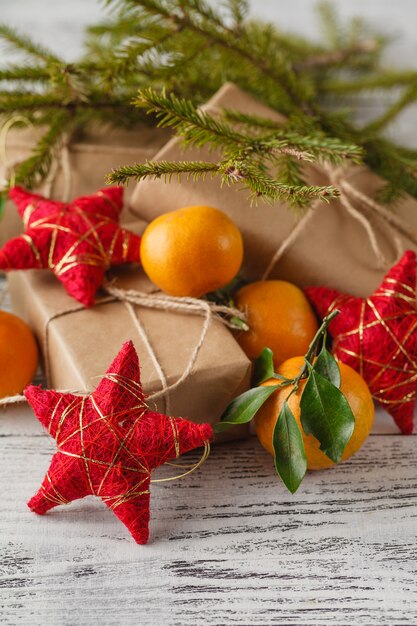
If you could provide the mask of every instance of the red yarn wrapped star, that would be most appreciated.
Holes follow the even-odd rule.
[[[375,400],[391,414],[403,434],[412,434],[417,378],[417,319],[416,296],[416,254],[408,250],[399,262],[389,271],[376,291],[369,297],[364,299],[351,296],[323,287],[313,287],[306,290],[319,315],[323,317],[335,309],[340,309],[340,314],[330,323],[329,331],[333,338],[333,351],[337,358],[357,370],[363,377],[367,383]]]
[[[207,445],[212,436],[212,427],[208,424],[196,424],[181,418],[175,418],[149,410],[141,386],[138,356],[132,343],[128,342],[124,345],[95,391],[86,397],[46,390],[32,385],[25,390],[25,395],[39,420],[56,440],[58,450],[53,457],[48,471],[38,492],[28,503],[31,510],[41,515],[54,507],[90,495],[100,497],[105,503],[127,527],[137,543],[143,544],[147,542],[148,536],[151,471],[165,462],[199,446]]]
[[[53,201],[31,193],[20,187],[14,187],[9,195],[16,204],[25,226],[24,234],[10,240],[0,251],[0,270],[39,268],[48,268],[52,270],[70,295],[86,306],[93,305],[96,292],[102,283],[105,271],[111,266],[129,262],[139,262],[140,237],[120,227],[118,221],[123,205],[123,187],[104,188],[95,195],[77,198],[69,204]]]

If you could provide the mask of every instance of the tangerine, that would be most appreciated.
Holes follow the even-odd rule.
[[[20,318],[10,313],[4,311],[0,311],[0,397],[4,397],[21,393],[26,386],[31,382],[38,366],[38,351],[36,341],[32,332],[28,325]]]
[[[370,432],[374,416],[374,406],[371,394],[366,383],[360,374],[344,363],[339,362],[341,381],[340,389],[345,396],[351,408],[355,418],[355,426],[351,437],[343,453],[341,461],[345,460],[357,452],[363,444]],[[255,429],[261,443],[268,452],[273,455],[273,432],[279,413],[293,386],[289,385],[272,394],[257,413],[255,417]],[[306,435],[302,428],[300,420],[300,401],[306,380],[302,380],[297,391],[288,400],[289,406],[301,430],[304,443],[308,469],[316,470],[332,467],[335,463],[321,451],[319,442],[312,434]],[[277,373],[289,378],[295,378],[299,373],[304,365],[304,357],[299,356],[287,360],[278,368]],[[277,384],[276,378],[264,382],[263,385],[270,385]]]
[[[148,225],[143,235],[141,243],[141,260],[144,270],[150,279],[162,290],[170,295],[198,297],[208,292],[216,290],[231,282],[238,272],[243,261],[243,241],[239,229],[227,215],[218,209],[207,206],[190,206],[161,215]]]
[[[273,350],[275,367],[289,358],[307,352],[309,345],[318,329],[317,319],[309,302],[302,290],[295,285],[286,281],[278,280],[265,280],[249,284],[240,289],[234,296],[236,306],[246,312],[249,331],[239,333],[236,338],[242,348],[249,358],[253,359],[259,356],[263,348],[267,347]]]

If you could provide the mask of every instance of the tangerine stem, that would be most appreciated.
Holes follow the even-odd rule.
[[[316,353],[317,346],[321,338],[327,336],[327,329],[330,323],[340,312],[337,308],[325,317],[324,317],[321,325],[314,336],[304,357],[305,363],[300,373],[291,382],[294,386],[286,400],[294,393],[297,391],[301,379],[306,376],[309,367]]]
[[[311,362],[315,355],[317,345],[322,336],[324,336],[330,323],[340,312],[338,309],[336,309],[324,317],[321,325],[315,335],[309,346],[308,350],[305,356],[305,361]]]

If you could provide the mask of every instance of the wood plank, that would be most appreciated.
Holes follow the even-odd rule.
[[[25,435],[3,434],[0,467],[2,490],[0,534],[6,538],[0,568],[0,589],[3,623],[68,624],[86,623],[161,624],[311,624],[365,624],[411,624],[417,622],[417,556],[415,548],[417,529],[417,484],[416,437],[372,435],[356,458],[328,472],[311,472],[297,495],[291,497],[275,477],[271,459],[254,439],[216,447],[201,471],[185,479],[152,487],[151,543],[145,547],[135,545],[122,525],[98,499],[88,498],[58,509],[41,518],[29,512],[24,503],[38,487],[53,450],[53,442],[38,428]],[[158,475],[165,475],[173,469],[163,468]]]

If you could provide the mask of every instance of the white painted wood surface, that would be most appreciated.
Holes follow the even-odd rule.
[[[400,437],[390,419],[380,412],[372,434],[361,451],[350,461],[330,471],[309,474],[296,496],[290,496],[274,475],[272,460],[254,439],[216,447],[202,469],[184,480],[152,486],[150,544],[136,547],[123,526],[101,502],[91,497],[57,509],[42,518],[30,513],[25,503],[38,487],[55,448],[27,407],[14,408],[0,413],[0,623],[42,625],[190,625],[269,624],[288,625],[417,625],[417,436]],[[96,4],[91,0],[20,0],[2,1],[2,19],[23,27],[56,47],[64,46],[69,57],[77,51],[81,24],[96,19]],[[355,0],[348,3],[335,0],[345,14],[361,13],[389,32],[404,34],[393,49],[393,61],[416,66],[416,0]],[[294,0],[284,6],[274,0],[255,0],[255,10],[292,28],[298,22],[302,30],[312,32],[312,0]],[[417,146],[416,109],[409,111],[396,128],[397,136]]]
[[[417,519],[416,436],[372,434],[358,456],[333,470],[309,474],[297,495],[290,496],[274,475],[272,460],[254,439],[216,447],[201,471],[183,480],[152,486],[152,512],[150,544],[136,547],[123,526],[98,499],[88,498],[57,509],[42,518],[30,513],[24,502],[35,492],[48,466],[54,446],[28,410],[12,409],[0,419],[1,537],[0,589],[2,624],[168,624],[172,625],[223,624],[365,624],[417,624]]]

